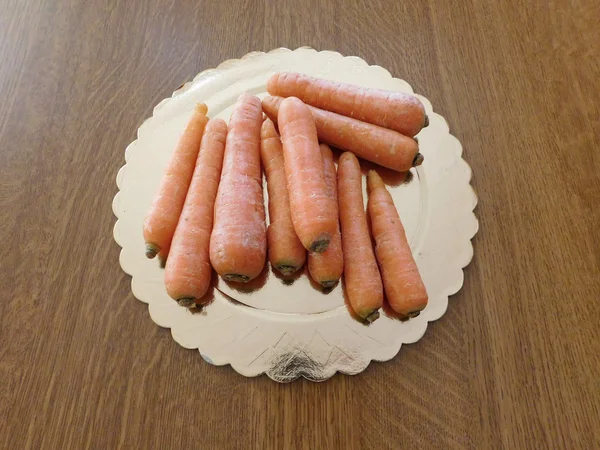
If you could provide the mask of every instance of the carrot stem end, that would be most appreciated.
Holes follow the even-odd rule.
[[[322,281],[320,282],[321,286],[322,286],[327,289],[333,288],[338,282],[339,280],[335,279],[337,280],[328,280]]]
[[[159,253],[160,249],[157,245],[149,243],[146,243],[146,245],[145,254],[147,258],[152,259]]]
[[[405,314],[399,314],[401,322],[402,321],[406,321],[412,318],[415,318],[419,316],[421,312],[421,310],[414,310],[416,311],[412,311]]]
[[[197,314],[204,312],[204,310],[203,305],[201,305],[195,304],[195,305],[188,308],[188,309],[192,315]]]
[[[284,275],[288,276],[292,274],[298,270],[297,266],[282,264],[280,265],[276,265],[275,268]]]
[[[416,167],[421,165],[424,161],[424,154],[423,156],[420,152],[418,153],[417,153],[413,161],[413,167]]]
[[[184,297],[176,300],[179,306],[185,307],[187,308],[191,307],[195,305],[195,299],[191,297]]]
[[[244,275],[238,274],[226,274],[222,276],[225,281],[240,282],[245,283],[249,281],[250,281],[250,277]]]
[[[379,318],[380,314],[378,309],[376,309],[368,314],[365,318],[364,316],[364,321],[369,324],[373,323],[373,322]]]

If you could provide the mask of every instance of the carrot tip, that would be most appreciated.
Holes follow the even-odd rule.
[[[179,306],[180,306],[188,308],[194,306],[195,306],[195,299],[191,297],[184,297],[176,300]]]
[[[326,295],[330,293],[335,289],[336,285],[329,287],[323,287],[321,291],[321,292]]]
[[[284,275],[287,276],[292,274],[298,270],[298,267],[291,265],[287,265],[283,264],[281,265],[277,265],[274,267]]]
[[[241,282],[245,283],[249,281],[250,281],[250,277],[244,275],[238,274],[226,274],[222,276],[225,281]]]
[[[167,259],[159,255],[158,260],[159,258],[159,266],[162,270],[163,269],[166,267]]]
[[[188,308],[191,314],[198,314],[204,312],[204,305],[200,305],[196,304],[195,305]]]
[[[416,167],[421,165],[424,161],[424,157],[421,153],[417,153],[413,161],[413,167]]]
[[[424,126],[424,128],[429,126],[430,123],[429,118],[426,114],[425,116],[423,128]]]
[[[421,311],[420,310],[416,310],[405,314],[397,314],[399,315],[399,319],[404,322],[412,318],[415,318],[419,316]]]
[[[337,285],[337,284],[339,280],[335,279],[337,280],[330,280],[322,281],[321,280],[320,285],[327,289],[330,289]]]
[[[145,254],[147,258],[152,259],[159,253],[160,249],[159,247],[154,244],[148,243],[146,245]]]
[[[377,309],[373,311],[365,317],[364,316],[364,321],[370,324],[372,323],[379,318],[380,314],[378,309]]]
[[[208,111],[208,108],[206,104],[204,103],[198,103],[196,106],[196,111],[201,114],[206,115],[207,115]]]

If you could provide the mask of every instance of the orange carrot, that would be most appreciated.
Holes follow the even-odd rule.
[[[146,256],[153,259],[160,251],[162,260],[166,259],[171,241],[179,219],[193,174],[203,132],[208,120],[206,116],[207,108],[205,104],[198,104],[169,162],[150,210],[144,222],[143,233],[146,244]]]
[[[428,125],[428,121],[423,104],[416,96],[404,93],[362,87],[344,83],[321,79],[302,74],[281,72],[274,74],[270,77],[267,83],[267,90],[271,95],[285,97],[294,96],[299,98],[305,103],[318,108],[333,112],[396,131],[404,135],[411,137],[415,136],[423,127]]]
[[[312,278],[324,287],[329,288],[335,286],[339,280],[343,272],[344,262],[343,257],[341,237],[338,223],[338,228],[333,235],[329,246],[325,252],[321,253],[310,253],[308,257],[308,266],[309,272]],[[328,194],[334,200],[336,217],[339,217],[336,174],[336,171],[331,150],[326,144],[320,144],[323,162],[325,178]]]
[[[393,200],[380,176],[374,171],[370,171],[367,178],[368,202],[368,211],[371,222],[373,236],[375,240],[375,249],[382,277],[387,300],[392,309],[403,316],[416,317],[427,304],[428,296],[405,235],[405,231],[394,204]]]
[[[338,165],[338,192],[342,241],[344,260],[344,280],[349,303],[357,314],[368,322],[376,320],[379,316],[379,310],[383,302],[383,291],[382,282],[373,250],[364,207],[362,191],[362,176],[358,160],[352,153],[346,152],[340,157]]]
[[[205,115],[207,115],[208,111],[208,109],[207,105],[203,103],[204,104],[198,104],[196,108],[196,110],[204,114]]]
[[[266,230],[260,157],[260,137],[263,118],[260,99],[245,93],[239,97],[230,119],[228,130],[222,173],[214,210],[214,225],[210,240],[210,259],[213,267],[219,275],[228,281],[247,282],[259,275],[264,267],[266,256]]]
[[[297,236],[292,222],[281,141],[273,123],[269,118],[262,123],[261,134],[261,158],[267,181],[269,216],[269,226],[267,230],[268,254],[271,265],[285,275],[289,275],[295,272],[303,266],[306,259],[306,250]]]
[[[309,251],[318,252],[325,251],[337,227],[338,220],[336,215],[334,202],[327,194],[322,158],[317,138],[314,121],[307,106],[296,98],[291,97],[282,101],[278,114],[279,128],[282,138],[285,169],[293,224],[297,235],[303,244]]]
[[[227,130],[227,124],[221,119],[211,119],[207,125],[201,143],[200,150],[193,176],[180,218],[173,238],[165,272],[165,283],[168,294],[180,304],[184,306],[190,306],[205,295],[210,285],[212,272],[209,254],[210,236],[213,224],[213,211],[221,174]]]
[[[319,140],[335,147],[351,152],[360,157],[385,167],[402,172],[408,170],[413,166],[420,165],[423,161],[423,155],[419,153],[418,142],[414,139],[403,135],[397,132],[341,115],[309,106],[311,112],[314,118]],[[262,102],[264,111],[271,119],[276,120],[283,98],[279,97],[265,97]]]

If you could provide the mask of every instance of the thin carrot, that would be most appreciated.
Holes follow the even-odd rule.
[[[428,296],[406,237],[404,228],[400,219],[392,198],[380,176],[373,170],[368,173],[367,181],[368,199],[368,211],[371,222],[373,236],[375,240],[375,249],[382,277],[387,300],[392,309],[403,316],[416,317],[427,304]]]
[[[205,295],[210,285],[212,272],[209,253],[210,236],[213,224],[214,205],[222,169],[227,129],[227,124],[221,119],[211,119],[206,126],[192,179],[171,245],[170,255],[167,261],[165,273],[165,283],[168,294],[180,304],[184,306],[190,306]]]
[[[338,169],[338,192],[343,253],[344,257],[344,279],[348,301],[358,316],[370,323],[379,317],[379,310],[383,302],[383,288],[381,278],[373,250],[363,202],[362,187],[362,176],[358,160],[352,153],[346,152],[339,158]]]
[[[210,259],[213,267],[219,275],[228,281],[247,282],[259,275],[264,267],[266,256],[266,230],[260,157],[260,137],[263,118],[260,100],[256,97],[243,93],[239,98],[232,113],[229,124],[222,173],[214,210],[214,225],[210,240]]]
[[[403,172],[414,166],[420,165],[423,161],[423,156],[419,151],[418,144],[416,140],[394,131],[331,112],[309,106],[314,119],[319,140],[333,146],[353,153],[362,158],[391,169]],[[279,97],[267,97],[262,100],[263,110],[271,119],[276,120],[283,98]]]
[[[414,136],[424,127],[428,125],[428,121],[423,104],[415,95],[378,89],[367,88],[340,82],[321,79],[298,73],[283,72],[272,74],[267,83],[267,90],[272,95],[285,97],[296,96],[309,105],[393,130],[410,137]]]
[[[307,250],[315,252],[321,252],[325,251],[337,227],[337,219],[334,202],[327,194],[322,158],[318,142],[314,121],[307,106],[296,98],[292,97],[282,100],[278,115],[279,127],[282,139],[285,169],[293,224],[297,235]]]
[[[172,156],[169,162],[159,188],[143,226],[143,233],[146,244],[146,254],[147,258],[154,258],[160,251],[162,260],[166,259],[171,241],[179,219],[193,174],[204,129],[208,120],[206,116],[207,108],[205,104],[198,104]]]
[[[267,181],[269,216],[269,226],[267,230],[268,253],[270,264],[284,275],[289,275],[295,272],[303,266],[306,259],[306,250],[297,236],[292,222],[284,163],[283,151],[281,141],[273,123],[269,118],[262,123],[261,134],[261,158]]]
[[[312,278],[324,287],[329,288],[336,285],[343,273],[344,263],[341,238],[339,226],[333,235],[329,246],[325,252],[321,253],[310,253],[308,257],[308,266],[309,272]],[[325,178],[328,194],[333,199],[335,206],[335,215],[339,217],[337,189],[336,171],[331,150],[325,143],[320,145],[323,162]]]

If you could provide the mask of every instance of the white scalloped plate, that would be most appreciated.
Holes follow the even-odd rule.
[[[209,116],[228,120],[236,98],[243,90],[264,97],[267,77],[276,71],[289,70],[365,86],[412,93],[412,89],[405,81],[394,78],[384,68],[369,65],[358,57],[344,57],[338,53],[300,48],[294,51],[279,49],[267,53],[253,52],[238,60],[227,60],[217,68],[203,72],[154,108],[153,117],[145,121],[138,131],[138,138],[125,151],[126,163],[116,177],[120,191],[113,200],[113,210],[118,219],[114,229],[115,240],[122,247],[120,262],[124,271],[132,276],[132,291],[138,299],[148,304],[152,320],[160,326],[170,328],[174,339],[185,348],[198,348],[205,360],[216,365],[229,364],[243,376],[256,376],[264,373],[278,382],[290,381],[301,376],[314,381],[323,381],[338,372],[356,374],[364,370],[372,360],[385,361],[395,357],[403,343],[415,343],[425,333],[428,322],[440,318],[446,311],[449,296],[457,292],[463,284],[463,268],[472,260],[473,250],[470,240],[478,230],[478,223],[473,211],[478,201],[470,185],[471,169],[461,156],[463,147],[450,133],[446,121],[432,110],[430,102],[421,96],[431,122],[418,136],[425,163],[412,173],[412,182],[390,187],[430,298],[427,308],[416,318],[403,323],[384,314],[370,326],[361,325],[351,317],[344,303],[341,286],[326,295],[312,287],[305,274],[290,284],[266,271],[259,288],[251,292],[242,292],[222,282],[218,282],[213,301],[200,313],[194,314],[176,304],[166,293],[162,272],[156,261],[145,259],[142,224],[168,159],[196,103],[203,102],[209,106]]]

